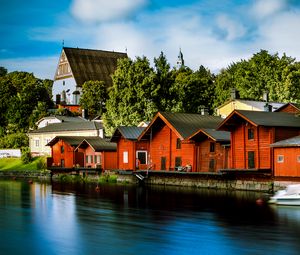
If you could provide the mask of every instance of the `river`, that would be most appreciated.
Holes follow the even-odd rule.
[[[55,183],[51,184],[35,182],[31,184],[26,181],[0,180],[0,254],[70,254],[74,255],[81,254],[127,255],[142,254],[168,255],[183,254],[300,254],[300,207],[279,207],[255,203],[258,198],[268,199],[266,194],[251,192],[239,192],[216,190],[153,186],[149,187],[125,185],[100,185],[97,191],[94,184],[65,184]]]

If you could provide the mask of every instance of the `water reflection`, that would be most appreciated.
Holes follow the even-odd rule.
[[[150,187],[110,185],[101,185],[99,190],[95,191],[95,185],[81,184],[67,184],[53,183],[53,185],[36,183],[31,185],[25,182],[7,181],[0,181],[0,247],[3,254],[22,254],[28,250],[32,254],[280,254],[298,254],[300,237],[300,208],[282,207],[272,207],[267,204],[257,206],[256,201],[263,194],[251,192],[236,192],[200,189],[154,186]]]

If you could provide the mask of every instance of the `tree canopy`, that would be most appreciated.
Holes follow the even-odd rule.
[[[300,66],[299,62],[295,62],[295,59],[287,56],[284,54],[281,58],[277,53],[272,55],[265,50],[262,50],[255,54],[248,60],[242,60],[232,64],[227,68],[222,70],[216,77],[216,92],[215,90],[216,98],[214,104],[216,107],[228,99],[230,94],[230,88],[235,88],[239,91],[240,98],[256,100],[262,100],[264,92],[268,92],[269,96],[269,100],[280,102],[300,102],[300,78]]]
[[[0,77],[0,109],[2,113],[0,117],[0,136],[21,132],[27,132],[30,126],[34,126],[36,121],[47,113],[47,109],[52,107],[51,93],[52,87],[52,81],[48,80],[42,80],[35,77],[32,73],[22,72],[17,72],[5,73]],[[6,70],[4,67],[0,70]]]

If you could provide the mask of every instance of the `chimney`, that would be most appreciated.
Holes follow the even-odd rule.
[[[88,119],[88,110],[86,109],[82,109],[82,118],[87,119]]]
[[[267,112],[272,112],[272,105],[268,104],[268,101],[264,106],[264,111]]]
[[[268,95],[269,94],[268,91],[265,91],[263,94],[263,101],[267,102],[267,104],[269,100]]]
[[[232,100],[237,99],[239,98],[238,93],[236,89],[237,88],[231,88],[231,98]]]
[[[200,114],[203,115],[209,115],[208,108],[204,107],[206,106],[201,106],[200,109]]]

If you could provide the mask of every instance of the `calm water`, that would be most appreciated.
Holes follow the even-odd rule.
[[[43,184],[37,183],[29,184],[25,181],[14,181],[0,180],[0,254],[106,254],[169,254],[300,254],[300,208],[290,207],[272,207],[268,205],[257,205],[255,200],[263,195],[251,192],[233,192],[157,187],[144,187],[109,185],[100,186],[100,192],[95,192],[95,185],[79,185]]]

